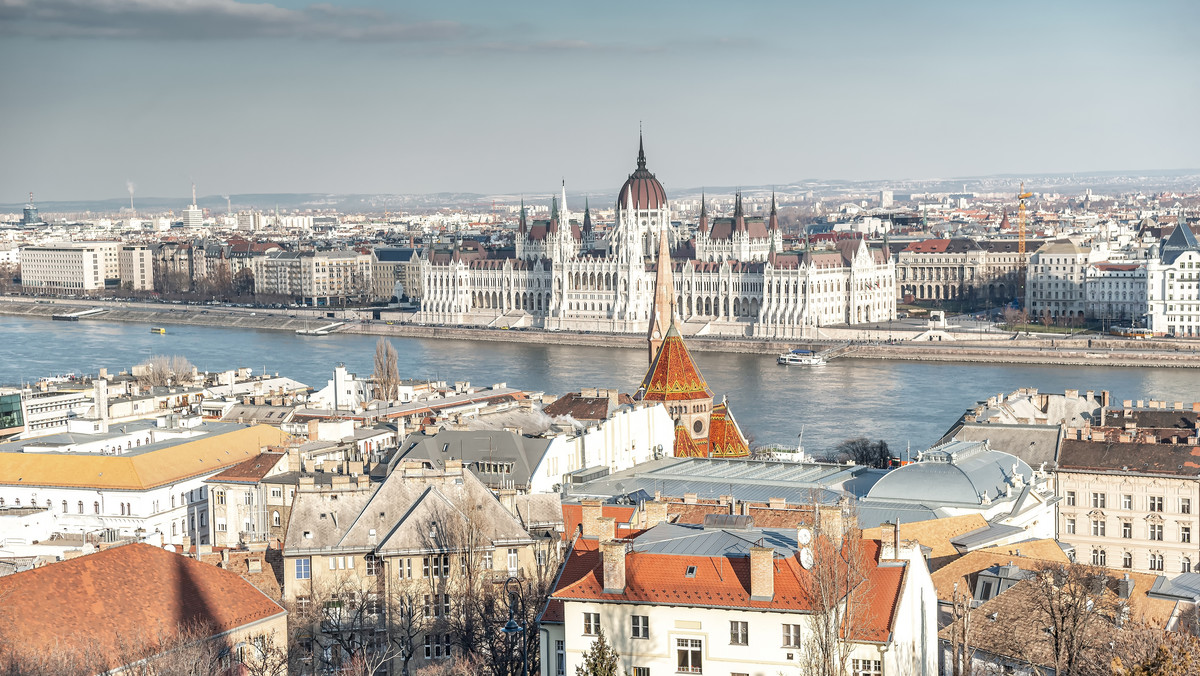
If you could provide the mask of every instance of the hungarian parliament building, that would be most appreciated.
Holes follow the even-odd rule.
[[[604,235],[594,230],[589,209],[577,215],[568,210],[565,191],[554,199],[549,220],[527,222],[523,208],[513,250],[506,257],[478,251],[422,252],[412,262],[419,267],[420,309],[415,321],[453,325],[529,327],[558,330],[646,334],[650,323],[657,265],[671,264],[676,299],[675,311],[687,333],[778,338],[815,338],[820,327],[888,321],[896,316],[895,270],[887,248],[870,248],[864,239],[845,239],[824,250],[785,251],[773,200],[769,218],[744,216],[739,195],[732,216],[710,218],[703,202],[694,230],[672,225],[670,205],[662,185],[648,169],[644,150],[640,143],[636,167],[617,195],[615,226]],[[658,237],[665,227],[671,247],[670,263],[658,261]]]

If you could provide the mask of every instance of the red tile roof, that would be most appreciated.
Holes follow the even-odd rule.
[[[122,546],[0,578],[0,597],[3,601],[5,619],[20,629],[20,644],[32,647],[75,643],[97,651],[110,661],[107,667],[119,667],[118,644],[122,641],[150,641],[199,624],[209,625],[212,636],[285,613],[281,607],[237,574],[157,547],[139,543]]]
[[[713,394],[708,388],[675,326],[671,324],[657,355],[647,372],[642,383],[642,399],[648,401],[683,401],[705,399],[712,400]]]
[[[626,585],[623,593],[604,593],[603,588],[603,564],[597,541],[578,539],[566,560],[552,599],[703,607],[806,612],[815,608],[809,592],[814,581],[814,572],[802,568],[796,556],[774,559],[774,598],[770,601],[757,601],[750,598],[750,562],[748,557],[698,556],[629,552],[626,559]],[[861,569],[866,568],[866,581],[857,593],[864,604],[862,622],[855,627],[852,638],[862,641],[886,642],[891,634],[896,607],[900,600],[906,567],[901,565],[878,566],[879,542],[860,539]],[[685,577],[685,571],[690,565],[696,568],[694,577]],[[562,609],[546,609],[561,620]]]
[[[628,523],[635,512],[635,506],[622,506],[603,503],[601,517],[614,517],[618,525],[617,530],[617,537],[627,537],[632,531],[620,528],[620,523]],[[578,530],[582,523],[582,505],[565,503],[562,507],[564,522],[564,539],[570,539]]]
[[[708,447],[710,457],[747,457],[749,453],[748,445],[732,415],[729,412],[727,406],[724,402],[713,407],[710,420]]]
[[[226,469],[211,477],[206,481],[221,482],[243,482],[256,483],[266,476],[279,462],[285,454],[276,452],[263,452],[256,456]]]
[[[950,239],[931,239],[911,243],[905,247],[904,251],[920,253],[943,253],[950,244]]]
[[[687,429],[681,425],[676,425],[675,430],[675,438],[673,448],[673,457],[708,457],[707,446],[707,440],[697,440],[693,439]]]

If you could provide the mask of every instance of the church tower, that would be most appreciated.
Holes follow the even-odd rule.
[[[652,308],[648,333],[649,360],[652,364],[659,351],[667,331],[674,321],[674,313],[675,295],[670,254],[666,228],[659,232],[659,240],[654,304]]]

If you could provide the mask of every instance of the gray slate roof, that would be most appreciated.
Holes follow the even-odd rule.
[[[528,437],[506,430],[472,430],[468,431],[446,430],[433,435],[415,432],[404,439],[392,462],[396,464],[404,460],[415,460],[427,462],[433,467],[444,467],[445,461],[451,459],[460,460],[486,483],[498,483],[502,481],[512,481],[518,486],[528,486],[533,473],[541,462],[552,439]],[[512,473],[506,475],[483,473],[478,463],[512,463]]]

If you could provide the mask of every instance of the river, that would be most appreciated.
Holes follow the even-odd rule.
[[[1154,399],[1189,402],[1200,398],[1200,379],[1192,369],[1034,366],[940,363],[837,359],[822,367],[782,367],[764,355],[693,353],[696,362],[717,397],[725,396],[736,419],[753,442],[794,446],[802,429],[805,449],[819,452],[855,435],[881,439],[901,455],[909,444],[914,452],[931,444],[971,405],[987,396],[1024,387],[1060,393],[1066,389],[1109,390],[1114,399]],[[157,354],[184,356],[201,369],[217,371],[243,365],[291,377],[317,388],[324,386],[339,361],[363,377],[371,374],[376,337],[351,334],[304,338],[288,332],[169,325],[166,335],[150,334],[148,325],[91,321],[63,322],[0,315],[0,383],[15,384],[62,373],[96,373],[101,366],[118,372]],[[500,384],[557,394],[594,386],[634,392],[646,370],[645,350],[406,338],[390,338],[400,356],[400,374],[407,378],[469,381],[476,385]]]

